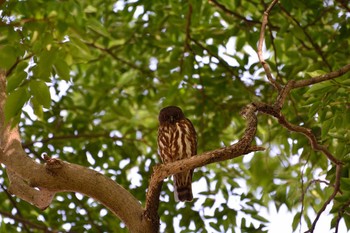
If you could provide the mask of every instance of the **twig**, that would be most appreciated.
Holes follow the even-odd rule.
[[[202,49],[208,52],[209,55],[217,59],[222,66],[227,70],[229,74],[236,78],[236,79],[240,85],[250,93],[254,95],[256,95],[256,93],[248,87],[243,82],[240,78],[238,72],[232,67],[223,59],[219,56],[215,54],[209,49],[202,44],[196,40],[192,38],[190,38],[194,43]]]
[[[152,76],[153,76],[153,71],[149,70],[150,69],[145,69],[136,65],[133,63],[123,59],[124,58],[119,57],[113,53],[111,49],[107,48],[104,48],[99,46],[94,43],[84,43],[87,45],[97,49],[101,51],[105,52],[117,61],[118,61],[134,69],[139,71],[144,74],[146,74]]]
[[[16,210],[18,214],[18,218],[19,218],[23,219],[23,215],[21,213],[20,207],[19,209],[16,202],[14,199],[8,191],[6,187],[1,184],[0,185],[0,186],[4,191],[6,195],[12,204],[13,206]],[[23,227],[25,231],[30,232],[30,231],[27,226],[25,222],[23,222]]]
[[[336,3],[337,1],[340,5],[342,7],[348,12],[350,12],[350,7],[346,4],[348,4],[348,1],[346,0],[336,0]]]
[[[335,233],[338,233],[339,224],[341,219],[343,215],[346,210],[347,206],[348,208],[350,204],[350,200],[346,202],[338,212],[338,216],[336,222]]]
[[[191,24],[192,10],[193,10],[192,5],[190,1],[188,1],[188,11],[186,19],[186,32],[184,46],[184,50],[180,60],[180,73],[182,73],[183,69],[183,65],[186,54],[187,51],[191,50],[190,41],[191,36],[190,31]]]
[[[334,185],[329,183],[328,181],[324,180],[316,179],[314,179],[310,181],[306,188],[306,192],[312,184],[318,183],[322,183],[328,186],[330,186],[334,187]]]
[[[334,198],[339,191],[340,186],[340,182],[342,162],[336,158],[329,152],[325,146],[318,144],[317,140],[311,130],[307,128],[292,124],[285,119],[284,115],[280,112],[284,103],[286,98],[289,94],[292,89],[313,84],[314,83],[323,81],[340,76],[349,70],[350,70],[350,65],[347,65],[339,70],[334,72],[307,80],[303,80],[299,82],[292,81],[288,82],[286,86],[281,90],[273,107],[264,103],[254,103],[258,110],[262,112],[273,116],[277,118],[279,123],[286,128],[291,131],[292,131],[304,134],[309,140],[310,143],[313,150],[321,152],[326,155],[329,160],[336,164],[336,175],[334,187],[334,190],[332,194],[323,205],[321,209],[319,210],[310,230],[306,232],[311,233],[313,232],[319,218],[326,208],[327,206]],[[311,182],[306,189],[307,190]]]
[[[305,196],[307,189],[304,190],[304,171],[305,167],[309,160],[310,155],[309,157],[308,155],[308,158],[306,160],[305,164],[304,164],[302,169],[301,170],[301,175],[300,179],[301,183],[301,197],[300,199],[301,203],[301,207],[300,212],[301,213],[299,219],[299,223],[300,227],[299,232],[301,233],[302,223],[302,218],[305,206],[304,202],[305,198]]]
[[[278,79],[281,83],[282,82],[282,78],[280,74],[280,72],[278,68],[279,66],[278,59],[277,50],[275,42],[275,39],[272,32],[272,26],[270,22],[268,22],[269,31],[271,43],[274,53],[274,59],[276,70],[277,75],[276,76],[276,82]]]
[[[9,76],[21,61],[23,61],[29,59],[35,55],[32,54],[31,54],[27,55],[27,56],[20,59],[21,58],[17,58],[16,62],[8,69],[10,70],[7,70],[6,75],[7,76]]]
[[[263,16],[259,39],[258,44],[258,52],[257,50],[259,60],[263,67],[265,71],[266,75],[268,79],[275,88],[279,91],[282,89],[279,83],[276,82],[272,76],[271,71],[269,66],[265,61],[263,57],[263,51],[262,53],[263,48],[264,38],[266,25],[268,24],[268,17],[270,12],[274,6],[278,1],[279,0],[273,0],[266,10],[265,11]]]
[[[340,186],[341,170],[342,166],[341,164],[337,164],[336,169],[336,174],[335,181],[334,190],[332,194],[323,205],[321,209],[319,210],[315,219],[310,229],[304,233],[313,233],[317,223],[322,213],[323,213],[327,206],[334,198],[339,191]]]
[[[46,226],[37,224],[30,221],[26,219],[21,216],[20,217],[18,216],[13,215],[10,213],[0,210],[0,215],[1,215],[5,217],[10,218],[16,221],[21,223],[25,226],[29,226],[30,228],[34,228],[46,233],[53,233],[58,231],[48,229]],[[26,230],[29,232],[30,232],[30,230]]]
[[[310,42],[312,46],[319,55],[321,58],[324,64],[328,67],[329,71],[332,71],[332,67],[331,66],[326,59],[325,55],[324,55],[322,50],[318,44],[314,42],[314,41],[309,34],[305,28],[301,26],[301,25],[280,3],[280,7],[282,11],[283,12],[301,29],[307,38],[309,42]]]
[[[318,151],[319,151],[325,154],[330,161],[337,165],[343,163],[337,159],[329,152],[325,146],[318,144],[316,137],[314,135],[310,129],[301,126],[295,125],[287,121],[283,115],[274,107],[270,105],[263,103],[258,102],[260,103],[254,103],[260,112],[270,115],[271,115],[277,118],[279,123],[286,128],[291,131],[296,132],[303,134],[308,138],[310,143],[313,150]]]
[[[227,14],[236,17],[238,19],[242,20],[247,23],[250,24],[261,24],[261,22],[256,20],[252,20],[248,19],[234,11],[232,11],[227,8],[222,4],[218,2],[215,0],[209,0],[209,2],[213,3],[213,4]]]

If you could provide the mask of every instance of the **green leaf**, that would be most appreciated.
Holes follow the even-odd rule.
[[[296,213],[296,214],[293,219],[292,226],[293,232],[295,231],[300,223],[301,212],[300,212]]]
[[[341,188],[348,191],[349,189],[350,191],[350,178],[346,178],[342,177],[340,180]]]
[[[38,63],[36,68],[35,69],[35,76],[40,79],[46,81],[50,81],[50,75],[52,71],[52,67],[55,60],[56,59],[57,51],[57,50],[52,48],[49,50],[45,50],[41,53],[39,62]]]
[[[31,101],[34,113],[39,119],[43,119],[43,109],[42,105],[38,102],[36,98],[32,98]]]
[[[344,204],[350,200],[350,191],[347,190],[345,191],[340,195],[336,196],[334,199],[339,202],[341,203],[345,203]]]
[[[208,224],[213,228],[218,231],[220,231],[220,228],[217,223],[211,222]]]
[[[108,31],[106,29],[101,23],[101,22],[93,18],[90,18],[87,23],[87,27],[91,29],[101,35],[106,37],[110,37],[110,35]]]
[[[51,97],[49,89],[45,82],[41,80],[31,80],[29,84],[31,93],[41,105],[46,108],[50,108],[51,101]]]
[[[62,78],[64,80],[69,81],[70,77],[70,71],[69,67],[66,62],[62,59],[57,58],[54,64],[54,66],[56,71],[60,78]]]
[[[305,73],[312,77],[316,77],[321,75],[326,74],[326,72],[322,70],[316,70],[311,72],[307,72]]]
[[[72,36],[69,43],[67,43],[69,48],[68,49],[70,52],[70,56],[71,54],[74,60],[75,58],[75,62],[85,62],[91,59],[92,59],[91,52],[88,46],[80,40],[80,39],[73,36]],[[69,62],[68,63],[69,65]]]
[[[8,45],[4,45],[6,46],[0,47],[0,68],[7,69],[11,68],[15,63],[18,55],[17,50],[14,46]]]
[[[310,88],[308,89],[306,93],[308,94],[317,92],[321,90],[322,89],[328,88],[334,85],[332,82],[328,81],[324,82],[318,83],[314,85]]]
[[[252,217],[257,220],[263,222],[268,223],[269,221],[265,218],[258,214],[252,214]]]
[[[20,114],[22,108],[27,101],[28,101],[29,97],[28,90],[27,92],[26,87],[19,87],[21,88],[17,88],[15,91],[11,92],[7,98],[4,109],[5,111],[5,121],[7,122],[14,117]]]
[[[7,87],[7,92],[9,93],[11,92],[15,89],[21,85],[26,78],[27,77],[27,73],[24,71],[20,71],[15,73],[8,78]]]
[[[126,40],[123,38],[119,39],[110,40],[108,46],[110,48],[112,47],[121,45],[125,44]]]
[[[96,13],[98,11],[97,8],[91,5],[88,5],[84,10],[85,13]]]

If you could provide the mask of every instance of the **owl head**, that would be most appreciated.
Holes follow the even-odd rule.
[[[185,117],[181,109],[182,108],[180,108],[176,106],[168,106],[160,110],[158,119],[161,125],[162,124],[164,123],[173,124],[183,119],[185,119]]]

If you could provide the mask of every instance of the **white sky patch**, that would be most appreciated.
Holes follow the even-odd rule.
[[[139,172],[139,168],[138,167],[134,167],[130,169],[128,174],[127,177],[129,181],[130,179],[131,184],[131,188],[135,188],[141,186],[141,184],[142,176],[137,172]]]
[[[79,193],[75,193],[75,195],[78,200],[82,200],[84,196],[83,195]]]
[[[230,66],[239,66],[239,63],[231,56],[229,56],[228,50],[226,46],[226,48],[221,45],[219,45],[218,49],[218,53],[219,57],[220,57],[226,61]]]
[[[100,216],[103,217],[107,215],[108,213],[108,211],[107,210],[103,208],[103,209],[100,210]]]
[[[65,146],[64,148],[63,146],[63,152],[66,153],[73,153],[74,152],[74,148],[73,147],[69,147]]]
[[[91,154],[90,152],[86,152],[87,161],[92,165],[94,165],[96,161],[95,160]]]
[[[154,71],[157,70],[158,60],[157,58],[153,57],[150,58],[150,62],[149,66],[150,70]]]
[[[119,168],[122,169],[127,165],[130,163],[130,159],[128,158],[124,159],[119,162]]]
[[[123,1],[118,1],[114,4],[113,9],[113,10],[115,13],[124,9],[125,5],[125,2]]]
[[[143,6],[137,6],[135,11],[134,14],[133,18],[134,16],[134,18],[138,18],[140,15],[144,13],[144,9]]]
[[[62,227],[65,231],[69,231],[71,228],[71,224],[69,223],[64,223],[62,226]]]

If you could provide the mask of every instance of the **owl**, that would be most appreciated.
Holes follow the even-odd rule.
[[[176,106],[169,106],[161,109],[158,119],[159,120],[158,137],[158,150],[161,160],[165,164],[193,156],[197,154],[197,139],[196,132],[191,121],[184,116],[184,114],[180,108]],[[193,197],[192,192],[192,178],[193,170],[183,172],[173,175],[175,201],[192,201]]]

